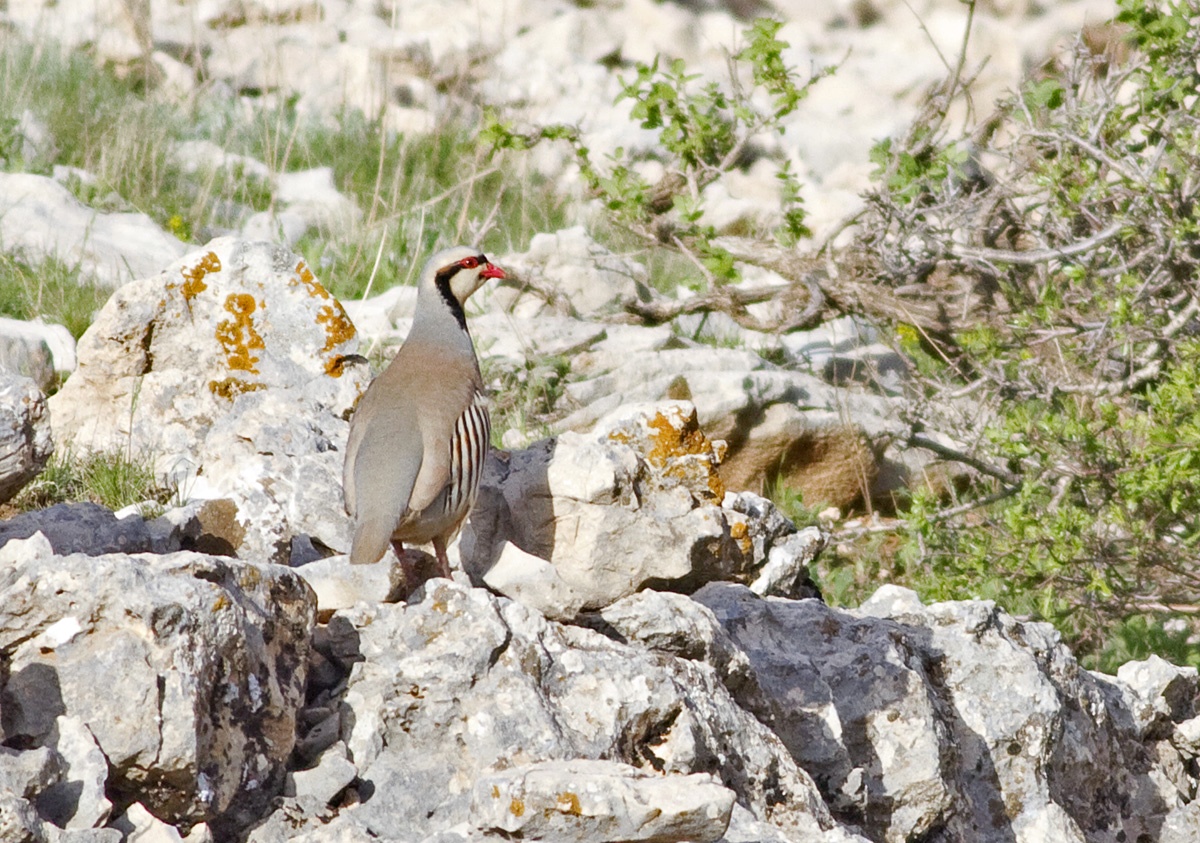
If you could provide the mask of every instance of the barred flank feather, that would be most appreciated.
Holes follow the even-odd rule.
[[[468,408],[457,420],[451,444],[451,472],[450,491],[445,503],[447,514],[467,510],[474,504],[490,440],[490,420],[484,396],[477,392]]]

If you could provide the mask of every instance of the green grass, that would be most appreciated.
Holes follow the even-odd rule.
[[[107,300],[111,291],[99,286],[87,283],[79,283],[76,272],[58,260],[48,259],[35,269],[9,254],[0,253],[0,313],[18,319],[29,320],[39,316],[48,322],[62,324],[78,339],[90,324],[94,314]]]
[[[10,503],[21,511],[43,508],[64,502],[93,501],[114,511],[136,503],[150,501],[157,505],[142,514],[146,517],[157,515],[176,497],[175,490],[163,488],[157,481],[151,460],[147,457],[131,457],[118,453],[102,453],[77,456],[68,451],[55,454],[40,475],[20,492]]]
[[[480,239],[482,249],[495,253],[524,249],[535,233],[564,226],[566,200],[558,196],[554,184],[534,174],[527,162],[513,158],[487,161],[477,148],[473,126],[451,123],[432,134],[408,137],[384,131],[379,123],[352,111],[322,119],[300,115],[289,105],[249,112],[233,99],[201,96],[189,107],[157,99],[134,81],[118,79],[81,53],[65,54],[53,45],[32,45],[12,37],[0,39],[0,116],[0,167],[8,171],[48,174],[58,164],[81,168],[96,177],[93,183],[70,179],[68,186],[85,204],[103,211],[141,211],[182,239],[199,244],[236,228],[252,213],[274,207],[270,180],[251,175],[239,165],[185,171],[172,153],[178,143],[198,139],[263,162],[273,174],[326,166],[332,169],[336,186],[363,211],[360,223],[308,233],[297,247],[326,286],[341,297],[355,297],[412,280],[425,256],[443,246]],[[54,142],[29,160],[24,156],[17,118],[26,110],[47,128]]]
[[[502,448],[503,435],[510,430],[517,430],[526,441],[533,441],[552,435],[551,426],[569,369],[569,360],[561,355],[527,359],[523,366],[488,358],[485,352],[481,361],[482,374],[490,392],[493,447]]]

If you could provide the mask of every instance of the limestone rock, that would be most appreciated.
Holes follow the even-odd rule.
[[[268,244],[221,238],[156,275],[119,288],[79,343],[79,369],[51,400],[52,422],[58,435],[84,450],[132,449],[153,455],[160,472],[179,485],[184,496],[233,501],[245,544],[232,549],[245,556],[286,561],[292,535],[309,532],[338,547],[347,527],[340,500],[340,444],[346,435],[346,416],[367,383],[366,363],[355,357],[356,331],[338,302],[323,288],[300,257]]]
[[[38,319],[27,321],[0,317],[0,371],[31,378],[43,392],[49,391],[60,374],[67,374],[74,370],[76,364],[75,351],[75,339],[63,325],[45,323]]]
[[[544,761],[515,767],[480,777],[473,788],[470,812],[472,824],[485,831],[494,830],[524,838],[591,843],[640,841],[714,843],[724,835],[736,794],[716,782],[710,775],[662,776],[609,760]]]
[[[407,604],[364,606],[334,616],[352,624],[359,651],[342,705],[343,733],[361,779],[374,783],[374,796],[354,809],[354,818],[376,832],[413,840],[470,819],[473,794],[490,795],[490,786],[475,783],[514,767],[583,758],[619,762],[670,776],[710,773],[759,819],[801,836],[833,827],[829,816],[806,774],[797,767],[775,735],[735,704],[709,666],[623,644],[588,630],[556,624],[516,603],[442,580],[433,580]]]
[[[282,786],[284,765],[294,742],[296,712],[303,701],[308,642],[314,618],[314,597],[299,577],[287,569],[184,552],[162,556],[53,556],[45,539],[38,536],[0,548],[0,650],[7,666],[0,689],[0,723],[5,741],[46,747],[85,727],[106,759],[109,792],[134,794],[160,817],[178,824],[212,820],[237,825],[261,811]],[[70,777],[86,775],[88,750],[69,750]]]
[[[338,555],[315,560],[295,567],[296,572],[312,587],[316,595],[318,608],[323,612],[349,608],[360,602],[394,602],[406,596],[405,571],[394,554],[388,553],[379,563],[371,565],[351,565],[346,555]]]
[[[1130,840],[1152,832],[1181,800],[1163,744],[1144,743],[1118,686],[1081,670],[1048,626],[1018,622],[984,601],[923,606],[910,591],[885,586],[857,612],[838,611],[812,600],[762,599],[738,585],[714,583],[697,592],[694,599],[711,609],[734,643],[747,654],[755,682],[732,688],[782,738],[801,765],[814,776],[837,818],[861,826],[872,840],[899,841],[934,832],[949,839],[1100,840],[1120,829]],[[1194,716],[1194,703],[1178,707],[1166,720],[1177,723]],[[1156,683],[1146,682],[1147,698]]]
[[[1187,719],[1195,713],[1196,699],[1200,689],[1196,668],[1174,666],[1156,655],[1144,660],[1127,662],[1118,668],[1117,675],[1135,722],[1143,736],[1161,737],[1173,730],[1174,724]]]
[[[60,782],[66,770],[67,763],[63,756],[51,748],[43,747],[23,751],[0,746],[0,793],[8,793],[24,799],[34,799],[48,788]]]
[[[54,446],[45,398],[33,381],[25,377],[0,374],[0,502],[9,500],[40,472],[52,454]]]
[[[108,776],[108,763],[92,732],[80,718],[66,715],[57,717],[52,736],[54,746],[65,762],[66,768],[60,781],[42,790],[37,803],[41,814],[59,826],[68,829],[89,829],[103,825],[109,817],[112,805],[105,792]]]
[[[729,449],[722,462],[721,477],[730,489],[760,492],[777,477],[803,493],[806,502],[845,506],[870,493],[880,465],[872,442],[898,430],[894,404],[884,397],[840,391],[816,376],[773,366],[751,351],[719,348],[661,348],[632,354],[630,350],[597,348],[576,358],[573,373],[577,378],[566,386],[567,398],[581,407],[559,423],[563,429],[586,430],[606,414],[631,403],[680,398],[695,403],[701,428],[712,438],[726,441]]]
[[[344,743],[338,742],[322,752],[315,766],[290,774],[290,788],[285,788],[285,795],[317,799],[328,804],[357,777],[357,769],[353,763],[347,759],[347,751]]]
[[[85,206],[60,184],[48,177],[22,173],[0,173],[0,243],[6,251],[18,254],[35,265],[47,258],[54,258],[70,267],[77,267],[82,279],[111,287],[154,272],[178,258],[186,251],[186,245],[162,230],[143,213],[101,213]]]
[[[569,617],[579,610],[599,608],[646,586],[693,589],[714,578],[750,577],[769,548],[751,540],[755,530],[744,513],[723,509],[724,490],[716,471],[720,450],[698,428],[694,408],[685,401],[627,408],[600,424],[591,435],[567,434],[489,461],[478,503],[458,546],[463,569],[475,579],[556,617]]]

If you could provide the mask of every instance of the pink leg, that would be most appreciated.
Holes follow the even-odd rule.
[[[449,562],[446,553],[445,541],[442,538],[438,537],[432,540],[438,564],[438,575],[448,579],[452,578]]]

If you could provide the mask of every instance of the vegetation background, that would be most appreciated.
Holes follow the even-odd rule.
[[[927,599],[993,598],[1015,614],[1055,623],[1086,663],[1105,670],[1151,653],[1200,667],[1200,278],[1198,61],[1200,17],[1186,2],[1118,0],[1112,21],[1080,37],[1068,61],[1045,67],[966,134],[955,134],[946,118],[953,104],[970,98],[972,70],[960,58],[905,136],[880,140],[872,154],[876,180],[862,211],[822,243],[805,226],[802,183],[781,163],[781,226],[729,239],[702,225],[703,188],[763,153],[759,146],[821,81],[786,66],[778,23],[764,19],[749,26],[726,80],[700,80],[681,62],[642,64],[623,86],[636,120],[658,134],[664,177],[651,185],[627,155],[595,159],[572,126],[518,126],[494,111],[417,138],[389,135],[355,112],[324,120],[300,115],[287,102],[249,109],[235,101],[200,97],[185,106],[157,97],[152,79],[98,69],[89,58],[7,37],[0,43],[0,115],[0,153],[5,170],[51,174],[56,167],[76,168],[66,182],[81,200],[99,210],[141,210],[183,239],[200,244],[274,202],[270,182],[239,166],[197,168],[176,153],[184,141],[204,141],[264,163],[273,174],[324,165],[364,212],[360,225],[308,235],[297,246],[335,295],[354,299],[412,279],[413,269],[435,246],[476,237],[494,254],[524,250],[535,233],[561,228],[578,207],[531,167],[528,151],[539,144],[567,144],[587,187],[593,237],[648,264],[659,295],[629,305],[623,317],[662,324],[685,312],[724,312],[746,327],[774,333],[808,327],[849,314],[876,325],[908,360],[906,445],[928,449],[959,467],[946,482],[926,484],[831,524],[835,540],[814,573],[830,603],[854,605],[884,581],[909,585]],[[134,453],[81,460],[64,451],[16,503],[23,508],[88,497],[115,508],[150,498],[172,501]],[[78,337],[110,291],[79,282],[74,267],[0,257],[0,313],[63,323]],[[489,370],[500,406],[497,428],[549,429],[569,367],[561,360],[531,360],[523,371]],[[798,523],[814,523],[823,505],[775,485],[773,497]],[[759,291],[736,284],[746,263],[779,271],[790,286]],[[52,146],[30,147],[19,117],[28,112],[48,128]],[[782,304],[770,324],[751,315],[747,305],[774,298]],[[670,294],[681,284],[696,294],[684,300]]]

